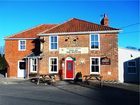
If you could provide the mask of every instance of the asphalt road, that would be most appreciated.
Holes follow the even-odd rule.
[[[139,102],[139,93],[137,92],[130,91],[116,88],[106,87],[98,88],[100,87],[95,87],[91,88],[83,87],[78,85],[70,84],[62,84],[54,86],[46,85],[48,86],[46,86],[42,84],[38,86],[32,83],[26,82],[28,83],[9,84],[0,84],[0,105],[139,105],[138,100]]]

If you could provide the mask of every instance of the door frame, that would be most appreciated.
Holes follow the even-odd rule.
[[[74,76],[75,72],[75,64],[72,58],[71,57],[67,57],[65,60],[65,79],[70,80],[74,80],[75,74]],[[66,73],[67,67],[67,63],[66,62],[68,61],[73,61],[73,78],[67,78]]]
[[[26,65],[26,61],[22,60],[18,60],[18,66],[17,77],[20,78],[25,78],[26,76],[26,69],[20,69],[19,66],[20,61],[21,62],[25,62],[25,67]],[[24,72],[23,77],[19,76],[19,71],[22,70],[23,70],[23,74]]]

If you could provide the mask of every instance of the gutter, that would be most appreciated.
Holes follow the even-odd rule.
[[[45,33],[47,34],[42,33],[36,34],[39,36],[53,35],[64,35],[77,34],[89,34],[96,33],[94,34],[99,33],[97,34],[104,33],[117,33],[123,31],[121,30],[110,30],[106,31],[92,31],[78,32],[68,32],[54,33]]]

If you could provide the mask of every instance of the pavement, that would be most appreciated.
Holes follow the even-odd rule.
[[[20,78],[22,79],[17,78],[19,79],[15,78],[0,78],[0,84],[17,84],[22,83],[22,84],[26,82],[29,82],[29,80],[25,79]]]
[[[102,87],[109,87],[122,89],[136,92],[140,92],[140,85],[138,84],[126,83],[112,82],[105,82],[105,80],[102,84]],[[88,81],[90,82],[88,83],[91,85],[85,85],[88,87],[99,86],[99,82]]]
[[[102,88],[103,87],[109,87],[122,89],[136,92],[140,92],[140,85],[138,84],[125,83],[111,82],[103,82]],[[21,78],[20,79],[18,78],[0,78],[0,84],[22,84],[27,83],[25,84],[30,83],[31,83],[30,80]],[[89,84],[91,85],[87,85],[79,82],[80,83],[75,83],[78,85],[79,85],[90,88],[99,87],[99,85],[100,87],[99,82],[95,82],[89,81]],[[72,81],[59,81],[55,83],[57,84],[56,85],[58,86],[72,84],[76,84]]]
[[[101,87],[100,88],[97,82],[95,85],[95,83],[88,85],[81,84],[79,83],[75,83],[72,81],[58,81],[54,86],[52,85],[48,85],[46,86],[45,84],[41,83],[38,85],[35,84],[26,79],[4,78],[0,78],[0,105],[47,105],[139,105],[139,92],[132,91],[120,88],[116,88],[115,86],[117,85],[120,86],[118,84],[110,86],[107,86],[108,83],[105,84]],[[122,85],[126,87],[128,86],[126,85]],[[112,83],[110,83],[110,84],[114,84]]]

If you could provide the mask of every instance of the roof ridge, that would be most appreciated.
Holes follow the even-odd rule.
[[[127,48],[121,47],[117,48],[120,49],[127,50],[131,51],[138,52],[140,53],[140,51],[136,49],[137,50]]]
[[[50,30],[60,26],[61,25],[66,23],[74,19],[75,18],[72,18],[64,22],[53,27],[44,31],[38,34],[41,34],[46,32]]]
[[[60,24],[57,25],[51,28],[41,32],[38,34],[41,34],[47,31],[49,31],[49,30],[54,28],[60,25]]]
[[[6,38],[12,37],[18,34],[21,34],[22,33],[30,30],[36,28],[40,26],[44,25],[46,24],[42,24],[35,26],[31,28],[26,29],[22,31],[16,33],[9,36],[5,37]]]
[[[47,33],[47,32],[52,30],[56,28],[59,28],[60,26],[65,24],[66,23],[70,22],[71,21],[75,21],[73,20],[78,21],[81,22],[79,21],[93,25],[96,25],[98,27],[111,28],[115,30],[119,30],[119,29],[107,26],[106,26],[99,24],[88,21],[76,18],[72,18],[64,22],[53,27],[42,32],[37,35],[45,33]]]
[[[45,25],[56,25],[54,24],[39,24],[41,25],[37,25],[30,28],[24,30],[16,33],[9,36],[5,37],[5,39],[8,38],[12,37],[18,34],[24,33],[25,32],[39,27]]]
[[[112,28],[114,27],[106,26],[92,22],[80,19],[76,18],[72,18],[78,20],[85,22],[86,22],[100,26]],[[113,28],[116,29],[118,28]]]

